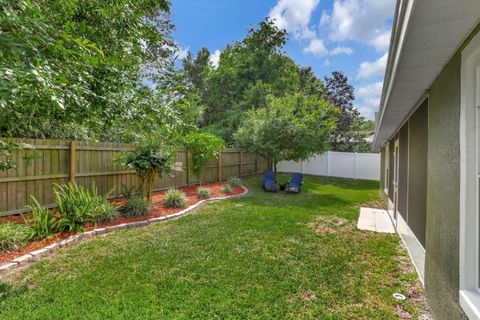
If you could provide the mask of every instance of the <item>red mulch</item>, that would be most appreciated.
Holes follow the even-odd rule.
[[[60,233],[54,234],[44,239],[40,240],[33,240],[29,242],[26,246],[21,249],[17,251],[3,252],[5,253],[0,254],[0,264],[16,258],[23,255],[38,249],[40,249],[48,245],[62,240],[67,238],[71,236],[71,234],[66,232],[62,232]]]
[[[163,205],[166,190],[153,192],[152,202],[152,206],[150,214],[140,217],[126,217],[120,216],[113,221],[99,224],[95,226],[89,225],[85,226],[85,231],[97,228],[125,223],[147,220],[153,218],[172,214],[183,210],[183,208],[167,208]],[[62,232],[50,236],[41,240],[32,240],[21,250],[3,253],[0,254],[0,264],[30,252],[44,247],[50,244],[64,239],[72,235],[71,233]],[[211,198],[239,195],[244,191],[244,187],[234,187],[232,193],[226,194],[221,191],[221,187],[225,182],[217,182],[213,183],[206,183],[201,186],[211,190]],[[201,200],[197,196],[197,191],[198,185],[180,188],[187,196],[188,200],[187,207],[197,203]],[[10,216],[0,217],[0,222],[24,223],[23,219],[19,214]],[[121,206],[125,200],[124,198],[118,198],[111,201],[116,205]]]

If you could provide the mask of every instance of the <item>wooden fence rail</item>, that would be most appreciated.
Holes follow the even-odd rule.
[[[130,187],[139,185],[135,171],[128,170],[113,161],[117,154],[134,149],[132,144],[114,143],[100,143],[85,141],[48,140],[32,139],[15,139],[7,138],[1,140],[30,144],[35,148],[16,151],[12,158],[17,162],[17,168],[6,171],[0,173],[0,216],[25,212],[25,206],[30,200],[30,196],[34,196],[40,203],[48,207],[54,207],[54,197],[53,188],[54,184],[63,184],[73,180],[79,185],[89,188],[95,185],[102,195],[113,189],[112,197],[121,194],[122,185]],[[267,161],[239,149],[227,148],[220,151],[220,157],[215,160],[210,160],[205,167],[203,174],[203,182],[211,182],[228,179],[233,176],[241,177],[256,174],[263,171],[268,166]],[[175,172],[174,176],[157,177],[155,183],[155,190],[160,190],[172,187],[180,187],[198,184],[201,180],[192,172],[191,155],[186,149],[178,148],[176,154],[176,162],[182,162],[182,171]],[[30,156],[32,160],[26,162],[22,160],[26,156]]]

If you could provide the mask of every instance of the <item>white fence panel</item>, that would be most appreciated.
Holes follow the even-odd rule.
[[[328,170],[328,159],[326,154],[321,154],[323,155],[318,155],[314,156],[308,160],[303,162],[303,173],[308,174],[315,175],[319,175],[326,176],[328,173],[327,168]]]
[[[317,155],[305,161],[296,162],[290,161],[280,162],[277,169],[281,172],[298,172],[313,175],[338,177],[371,180],[380,180],[380,154],[364,153],[330,152],[321,155]]]
[[[277,170],[281,172],[303,172],[302,167],[302,162],[286,161],[282,161],[284,162],[280,162],[277,166]]]
[[[349,178],[355,178],[355,159],[354,154],[350,153],[329,152],[328,156],[330,157],[330,164],[329,169],[328,176],[336,177]]]
[[[359,179],[374,180],[380,180],[380,155],[378,154],[356,153],[356,174],[355,178]]]

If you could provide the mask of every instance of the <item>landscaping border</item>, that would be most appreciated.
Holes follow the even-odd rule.
[[[15,258],[4,263],[0,264],[0,279],[9,273],[21,268],[28,266],[41,259],[55,253],[58,249],[66,247],[83,240],[87,240],[97,236],[112,232],[121,229],[131,229],[145,226],[150,224],[157,223],[173,219],[187,214],[208,202],[212,202],[229,199],[240,198],[248,195],[249,191],[245,186],[241,186],[244,190],[243,192],[237,195],[218,197],[202,200],[178,212],[164,216],[147,219],[145,220],[126,223],[94,229],[90,231],[75,234],[67,238]]]

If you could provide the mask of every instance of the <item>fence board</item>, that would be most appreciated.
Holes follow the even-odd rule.
[[[62,140],[15,139],[10,138],[1,140],[31,144],[35,150],[24,149],[13,154],[19,168],[0,173],[0,216],[25,212],[25,207],[33,196],[43,205],[52,207],[54,202],[54,185],[67,183],[73,172],[77,184],[89,188],[95,185],[100,193],[104,194],[113,189],[112,196],[121,195],[123,184],[128,188],[138,185],[138,179],[134,171],[129,170],[114,162],[115,157],[122,152],[128,151],[134,148],[133,144],[111,143],[99,143],[88,141],[75,141],[73,145],[75,149],[73,167],[71,168],[72,161],[71,156],[72,141]],[[221,160],[208,160],[202,175],[202,183],[218,181],[220,172],[222,180],[226,180],[230,177],[252,175],[263,171],[268,165],[266,160],[236,148],[227,148],[220,151]],[[176,162],[182,162],[182,171],[176,172],[174,176],[157,177],[154,186],[155,190],[198,184],[201,178],[192,171],[191,160],[185,148],[178,148],[176,154]],[[26,163],[22,160],[24,156],[34,156],[30,163]]]
[[[380,154],[360,153],[336,152],[330,152],[320,155],[316,155],[305,161],[293,162],[295,161],[288,161],[280,162],[277,169],[281,172],[299,172],[312,175],[338,177],[347,178],[373,180],[379,180],[380,168]]]

